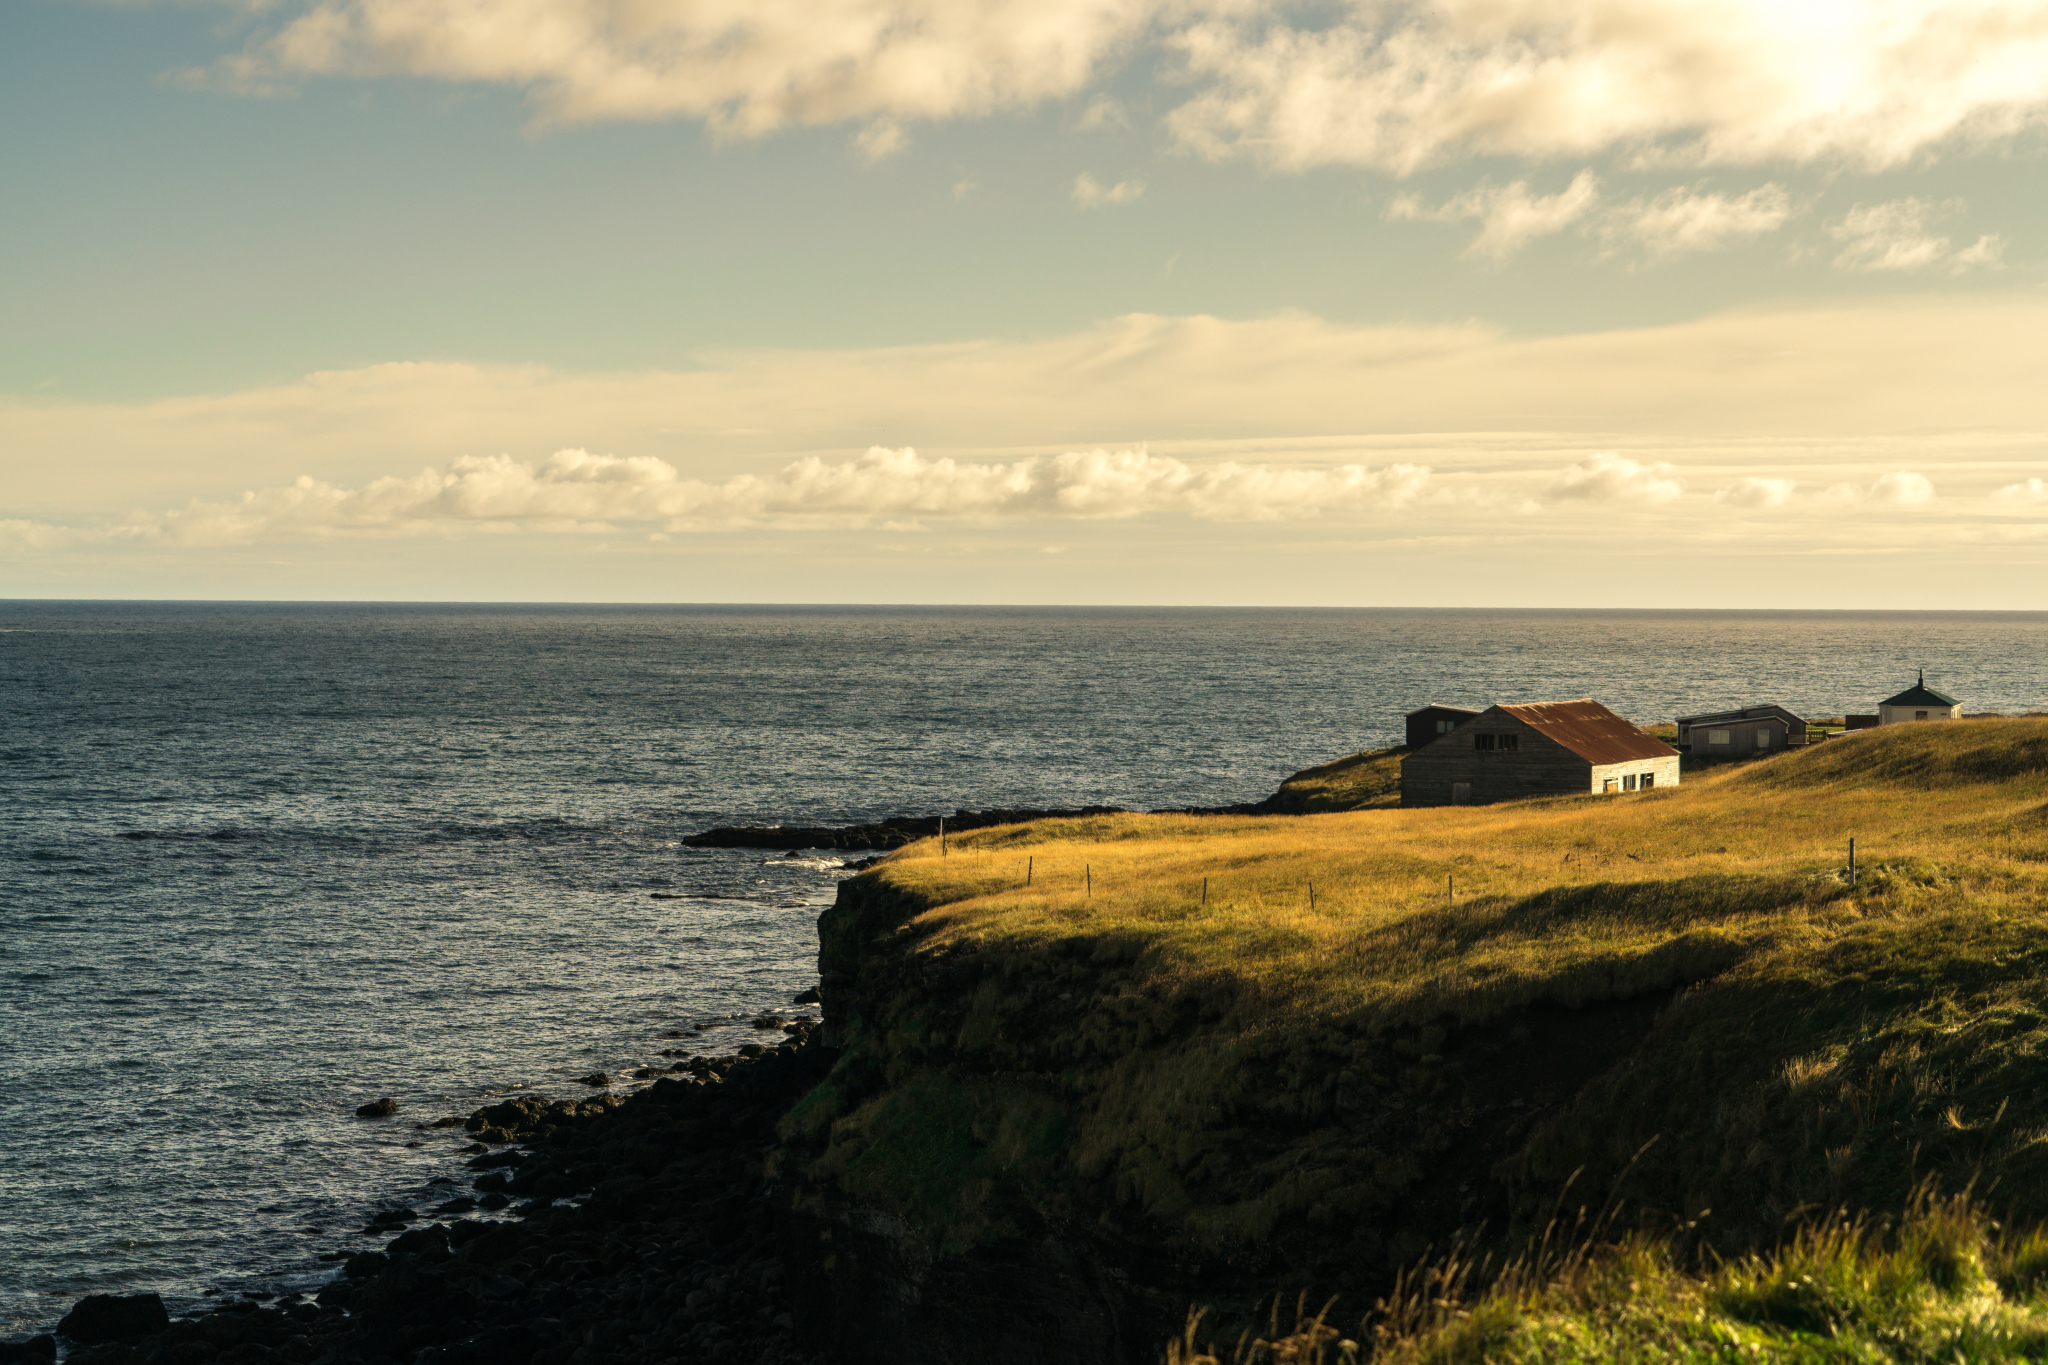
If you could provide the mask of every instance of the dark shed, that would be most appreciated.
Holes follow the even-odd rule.
[[[1478,710],[1450,705],[1431,704],[1406,714],[1406,746],[1411,749],[1419,748],[1448,733],[1482,713]]]

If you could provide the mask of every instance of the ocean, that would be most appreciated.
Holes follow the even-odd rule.
[[[1817,716],[1871,710],[1920,670],[1973,711],[2048,711],[2048,614],[495,606],[0,602],[0,1340],[49,1328],[78,1294],[158,1290],[175,1311],[207,1296],[281,1293],[320,1282],[378,1201],[456,1173],[457,1134],[418,1126],[516,1089],[587,1095],[577,1076],[628,1069],[678,1047],[727,1051],[815,980],[815,920],[846,873],[830,858],[684,848],[684,834],[734,822],[838,824],[967,808],[1113,804],[1139,809],[1251,801],[1298,768],[1399,739],[1402,713],[1431,701],[1470,704],[1593,696],[1640,722],[1764,700]],[[355,1106],[389,1094],[405,1107],[394,1120],[358,1120]]]

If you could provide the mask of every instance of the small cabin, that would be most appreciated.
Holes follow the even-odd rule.
[[[1962,706],[1959,701],[1936,689],[1926,686],[1924,668],[1916,685],[1889,698],[1879,704],[1878,723],[1884,725],[1934,720],[1959,720],[1962,714]]]
[[[1590,698],[1572,701],[1493,706],[1403,757],[1401,765],[1401,803],[1404,807],[1487,803],[1550,795],[1620,794],[1676,785],[1679,780],[1679,753]]]
[[[1440,704],[1431,704],[1406,714],[1406,745],[1410,750],[1421,748],[1443,735],[1450,733],[1466,722],[1481,714],[1480,710]]]
[[[1677,719],[1677,747],[1700,757],[1718,757],[1766,753],[1804,745],[1808,737],[1808,722],[1785,707],[1768,704]]]

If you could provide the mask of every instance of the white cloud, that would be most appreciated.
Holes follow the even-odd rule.
[[[1139,449],[1091,451],[986,463],[924,458],[912,449],[877,448],[840,463],[806,456],[768,477],[741,475],[719,481],[686,478],[666,460],[564,450],[534,464],[502,456],[469,457],[407,477],[385,477],[353,490],[306,477],[227,502],[196,500],[169,512],[132,514],[94,533],[94,538],[190,546],[229,545],[353,534],[404,535],[461,530],[615,532],[621,523],[658,523],[668,532],[747,526],[879,525],[905,530],[923,519],[1051,518],[1097,520],[1173,513],[1209,521],[1262,521],[1315,517],[1327,511],[1393,511],[1411,504],[1428,489],[1429,469],[1415,465],[1311,467],[1226,462],[1203,468]],[[33,549],[51,543],[61,528],[6,522],[0,529]]]
[[[1945,263],[1957,273],[1974,266],[1996,264],[2003,254],[2004,240],[1996,235],[1984,235],[1968,248],[1952,252],[1949,237],[1934,234],[1933,223],[1962,211],[1960,203],[1937,203],[1926,198],[1913,197],[1869,205],[1858,204],[1828,228],[1830,235],[1845,245],[1833,262],[1839,268],[1862,271],[1909,271]]]
[[[1533,194],[1526,179],[1502,186],[1482,185],[1461,193],[1439,207],[1429,208],[1413,195],[1398,196],[1387,209],[1389,219],[1446,222],[1478,220],[1483,228],[1463,254],[1505,260],[1535,238],[1561,231],[1589,213],[1599,197],[1599,180],[1590,170],[1581,171],[1563,191],[1549,196]]]
[[[1072,125],[1075,131],[1087,132],[1114,129],[1129,131],[1132,126],[1129,116],[1122,102],[1111,96],[1104,94],[1096,96],[1076,119]]]
[[[300,75],[403,75],[524,88],[543,122],[700,118],[719,135],[757,135],[785,128],[853,122],[872,125],[864,149],[885,151],[900,135],[900,122],[978,116],[1076,93],[1154,17],[1150,0],[802,0],[490,0],[319,0],[211,72],[185,72],[187,79],[267,92]]]
[[[1790,500],[1796,488],[1796,481],[1789,479],[1750,476],[1742,479],[1729,487],[1717,491],[1713,496],[1716,503],[1754,509],[1766,509],[1782,506]]]
[[[1347,163],[1403,173],[1473,153],[1546,159],[1618,151],[1646,159],[1705,165],[1840,160],[1873,168],[1895,166],[1942,142],[1995,140],[2041,124],[2048,111],[2048,5],[2038,0],[1918,0],[1789,4],[1776,0],[1434,0],[1389,0],[1317,29],[1206,18],[1172,34],[1192,75],[1213,85],[1170,116],[1182,143],[1209,156],[1251,155],[1288,168]]]
[[[1661,462],[1645,465],[1612,452],[1600,452],[1565,469],[1550,485],[1546,493],[1552,500],[1565,502],[1630,503],[1653,505],[1672,501],[1684,495],[1684,486],[1672,464]]]
[[[1082,172],[1076,179],[1071,191],[1073,203],[1083,208],[1125,204],[1134,201],[1144,194],[1145,184],[1141,181],[1120,181],[1112,186],[1104,187],[1090,173]]]
[[[1653,259],[1669,259],[1683,254],[1720,249],[1738,240],[1775,231],[1791,216],[1791,198],[1781,186],[1769,183],[1738,197],[1680,187],[1649,199],[1637,199],[1608,212],[1600,230],[1611,244],[1626,240],[1640,245]]]
[[[2037,477],[2001,487],[1993,494],[1994,500],[2005,503],[2026,506],[2048,503],[2048,482]]]
[[[1865,504],[1903,508],[1924,506],[1932,502],[1935,496],[1935,488],[1930,480],[1917,472],[1897,471],[1882,476],[1867,488],[1851,483],[1839,483],[1831,486],[1821,495],[1824,501],[1845,504]]]
[[[1365,165],[1400,173],[1461,156],[1582,157],[1605,151],[1705,165],[1829,159],[1892,167],[1943,143],[1993,141],[2040,125],[2048,105],[2048,4],[2040,0],[1887,0],[1794,4],[1760,0],[1382,0],[1292,25],[1287,7],[1257,0],[682,0],[315,0],[212,70],[182,73],[188,80],[266,92],[306,75],[402,75],[524,89],[543,122],[690,118],[728,136],[845,122],[875,126],[980,116],[1083,94],[1103,75],[1161,44],[1184,60],[1179,76],[1204,87],[1170,116],[1180,141],[1213,157],[1247,153],[1281,166]],[[1113,121],[1101,98],[1082,117]]]

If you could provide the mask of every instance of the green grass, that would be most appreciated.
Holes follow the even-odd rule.
[[[1704,774],[1650,793],[1425,810],[1377,809],[1303,817],[1118,816],[998,828],[911,846],[852,883],[821,923],[828,1012],[849,1043],[829,1086],[786,1125],[790,1167],[824,1190],[900,1215],[944,1255],[1050,1223],[1243,1268],[1242,1301],[1282,1283],[1368,1302],[1400,1267],[1480,1223],[1495,1253],[1542,1227],[1568,1186],[1621,1206],[1628,1230],[1697,1224],[1686,1245],[1740,1260],[1833,1208],[1898,1212],[1928,1177],[2030,1223],[2048,1216],[2048,723],[1990,721],[1874,732]],[[1859,838],[1860,883],[1846,881],[1846,842]]]
[[[1767,1361],[1829,1363],[2038,1361],[2048,1357],[2048,1237],[2005,1231],[1965,1197],[1934,1199],[1922,1194],[1896,1223],[1864,1217],[1815,1219],[1774,1250],[1701,1265],[1676,1252],[1676,1238],[1637,1234],[1606,1242],[1582,1242],[1563,1254],[1521,1257],[1496,1276],[1454,1258],[1434,1263],[1405,1281],[1373,1317],[1347,1335],[1330,1313],[1272,1315],[1264,1332],[1246,1332],[1220,1352],[1197,1320],[1165,1351],[1169,1365],[1345,1365],[1366,1359],[1390,1365],[1616,1365]]]
[[[1293,774],[1261,806],[1275,813],[1312,814],[1392,807],[1399,804],[1400,761],[1410,750],[1405,746],[1363,751]]]

